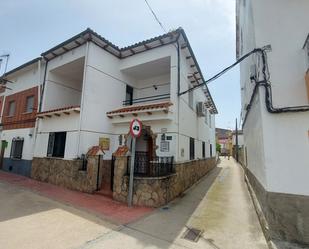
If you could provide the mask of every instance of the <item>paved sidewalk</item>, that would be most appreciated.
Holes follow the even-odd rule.
[[[0,248],[13,249],[18,248],[29,249],[44,248],[115,249],[245,249],[267,249],[268,247],[259,224],[258,219],[245,184],[241,167],[232,160],[222,159],[221,163],[206,176],[195,186],[186,192],[182,197],[175,200],[166,207],[154,211],[150,209],[142,208],[129,209],[124,205],[114,202],[107,198],[90,195],[68,190],[22,177],[0,172]],[[191,228],[202,230],[201,237],[195,242],[184,239],[184,233]],[[98,218],[98,215],[105,218],[109,215],[111,223]],[[61,203],[69,203],[69,206]]]
[[[79,191],[73,191],[60,187],[50,184],[38,181],[25,177],[0,171],[0,181],[5,182],[21,187],[57,201],[61,202],[94,214],[111,222],[115,224],[126,224],[134,221],[150,213],[154,209],[143,207],[139,207],[129,208],[123,203],[117,202],[108,197],[78,192]]]
[[[268,247],[262,231],[247,189],[243,179],[243,173],[241,167],[235,163],[233,159],[228,160],[223,158],[221,163],[205,177],[198,185],[191,189],[181,198],[179,198],[170,204],[168,209],[160,209],[148,216],[134,223],[128,224],[120,229],[101,236],[81,246],[82,249],[88,248],[95,249],[103,248],[116,249],[130,249],[155,248],[178,249],[183,248],[198,249],[267,249]],[[184,234],[188,228],[194,228],[199,229],[203,232],[200,238],[196,243],[183,238]]]

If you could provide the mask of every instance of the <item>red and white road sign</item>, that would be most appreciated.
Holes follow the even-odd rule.
[[[136,119],[135,119],[131,121],[130,126],[130,132],[133,137],[139,137],[141,135],[142,129],[142,124],[140,120]]]

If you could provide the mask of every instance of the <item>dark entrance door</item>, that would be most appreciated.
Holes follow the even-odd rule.
[[[103,195],[112,196],[113,190],[114,164],[114,162],[115,158],[113,156],[111,160],[100,160],[99,171],[99,175],[98,180],[99,178],[98,187],[98,193],[102,194]]]

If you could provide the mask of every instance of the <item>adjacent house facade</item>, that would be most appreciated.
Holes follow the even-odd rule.
[[[0,101],[1,123],[1,129],[0,133],[1,141],[1,154],[0,167],[4,170],[27,176],[31,176],[31,166],[33,154],[34,152],[36,119],[37,111],[39,106],[40,92],[40,84],[42,81],[43,69],[44,65],[41,60],[41,58],[37,58],[5,74],[6,84],[1,87]]]
[[[244,151],[246,174],[250,184],[255,192],[269,226],[267,232],[272,239],[299,243],[309,246],[309,184],[308,180],[309,172],[308,164],[309,160],[309,119],[308,70],[309,63],[308,42],[309,24],[308,20],[309,2],[305,0],[296,1],[288,0],[281,1],[251,0],[238,0],[236,9],[237,15],[237,57],[239,58],[256,48],[262,48],[241,63],[240,70],[243,126],[244,140]]]
[[[203,76],[184,31],[181,28],[166,34],[123,48],[119,48],[90,29],[86,30],[43,53],[40,61],[40,81],[36,81],[40,87],[38,99],[35,103],[37,107],[35,129],[35,137],[29,158],[33,157],[31,170],[33,178],[84,191],[91,192],[95,186],[89,187],[89,182],[96,181],[95,177],[83,176],[92,173],[86,165],[89,152],[98,151],[92,146],[98,146],[103,153],[103,162],[100,169],[100,185],[106,180],[113,191],[114,185],[115,152],[128,147],[126,156],[130,156],[131,140],[129,125],[132,119],[139,119],[143,125],[142,136],[137,139],[135,174],[144,177],[161,177],[175,173],[175,168],[168,165],[204,160],[215,157],[215,116],[217,110],[206,85],[189,92],[183,92],[203,82]],[[65,172],[61,176],[56,172]],[[16,84],[14,78],[9,78]]]

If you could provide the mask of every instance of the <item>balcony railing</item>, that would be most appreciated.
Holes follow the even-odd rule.
[[[139,98],[133,99],[131,99],[123,101],[123,104],[124,106],[131,105],[139,103],[143,103],[148,102],[162,100],[169,99],[170,97],[170,93],[168,93],[166,94],[156,95],[152,96]]]
[[[146,177],[156,177],[167,176],[171,174],[175,173],[174,164],[173,165],[174,158],[172,157],[154,157],[150,158],[148,153],[146,152],[136,152],[135,157],[134,174],[135,176]],[[130,168],[130,157],[128,157],[128,162],[127,173],[129,176]]]

